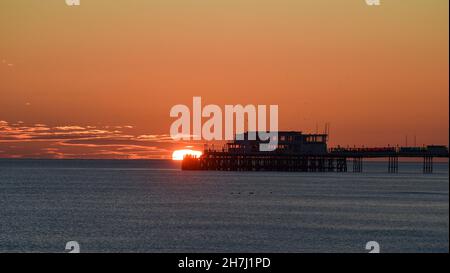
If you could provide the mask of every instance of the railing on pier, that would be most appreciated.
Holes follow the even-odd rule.
[[[430,146],[423,147],[370,147],[344,148],[338,147],[329,149],[328,152],[330,155],[334,155],[350,157],[362,157],[366,158],[383,157],[389,157],[393,156],[404,157],[448,157],[449,153],[448,148],[443,146]]]
[[[233,171],[285,171],[308,172],[347,172],[347,159],[353,159],[353,172],[363,172],[363,158],[388,158],[388,173],[398,173],[398,157],[424,158],[423,165],[423,173],[432,173],[433,169],[433,157],[449,158],[448,148],[443,146],[429,146],[425,147],[374,147],[344,148],[338,147],[329,149],[326,153],[320,154],[298,154],[280,151],[268,152],[244,152],[228,151],[225,147],[220,149],[209,148],[205,147],[203,155],[199,157],[188,156],[183,159],[182,166],[182,170],[210,170]]]

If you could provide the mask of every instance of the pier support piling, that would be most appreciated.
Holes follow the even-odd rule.
[[[388,172],[391,173],[398,173],[398,157],[396,156],[391,156],[389,157],[388,168]]]
[[[362,172],[363,161],[362,157],[357,157],[353,158],[353,172]]]
[[[423,166],[423,173],[426,174],[431,174],[433,171],[433,157],[431,156],[426,156],[424,157]]]
[[[337,158],[336,161],[336,171],[339,172],[347,172],[347,158],[343,157],[341,158]]]

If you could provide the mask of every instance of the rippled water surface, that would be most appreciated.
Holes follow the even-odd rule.
[[[266,172],[215,172],[179,171],[179,164],[169,161],[69,160],[0,160],[0,252],[64,252],[65,242],[73,240],[79,242],[82,252],[365,252],[365,242],[374,240],[380,244],[382,252],[449,252],[449,180],[447,163],[435,163],[435,174],[423,175],[421,163],[399,163],[399,174],[388,174],[386,162],[366,162],[363,173],[288,173]]]

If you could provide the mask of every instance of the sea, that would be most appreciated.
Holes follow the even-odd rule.
[[[255,252],[262,253],[365,253],[368,242],[375,241],[381,252],[449,252],[449,171],[447,162],[434,163],[434,174],[422,174],[422,162],[399,162],[399,173],[387,174],[387,162],[364,162],[363,173],[353,173],[350,162],[348,173],[241,172],[201,171],[181,171],[179,162],[167,160],[64,160],[0,159],[0,252],[41,252],[64,253],[68,241],[75,241],[82,252],[86,252],[205,253]]]

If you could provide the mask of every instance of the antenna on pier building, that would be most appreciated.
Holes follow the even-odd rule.
[[[330,133],[331,129],[330,131],[331,123],[328,123],[327,130],[327,135],[328,141],[330,136]]]
[[[326,121],[324,130],[323,134],[327,135],[328,136],[329,136],[330,128],[330,124],[331,123],[327,122]]]

